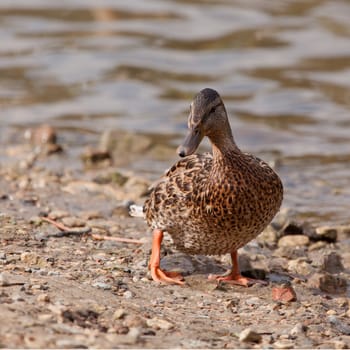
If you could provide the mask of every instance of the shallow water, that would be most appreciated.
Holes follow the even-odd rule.
[[[308,220],[326,223],[349,223],[350,194],[350,1],[305,0],[301,1],[235,0],[159,1],[76,0],[57,2],[38,0],[1,0],[0,5],[0,124],[3,138],[5,131],[47,121],[70,135],[67,139],[73,147],[108,129],[124,129],[154,135],[168,135],[173,146],[185,133],[189,102],[194,94],[204,87],[213,87],[221,93],[228,109],[236,141],[243,149],[275,162],[286,188],[284,206],[292,208]],[[132,166],[146,172],[158,172],[158,167],[148,160]],[[170,162],[164,161],[165,168]]]

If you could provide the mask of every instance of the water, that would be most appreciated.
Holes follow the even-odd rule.
[[[349,223],[350,204],[350,1],[303,0],[297,1],[242,0],[148,1],[86,0],[54,1],[34,0],[1,0],[0,5],[0,114],[1,137],[6,131],[48,121],[68,135],[72,147],[107,129],[122,129],[150,134],[154,137],[168,135],[172,145],[185,134],[189,103],[194,94],[204,87],[213,87],[221,93],[228,109],[236,141],[244,149],[276,163],[286,188],[284,206],[292,208],[308,220],[320,223]],[[148,160],[139,167],[152,172],[154,165]],[[165,168],[170,162],[164,161]]]

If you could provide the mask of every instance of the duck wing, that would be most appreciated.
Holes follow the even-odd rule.
[[[149,198],[144,205],[144,211],[147,222],[153,227],[157,227],[161,226],[165,229],[171,221],[176,220],[176,216],[183,216],[196,205],[193,199],[197,197],[203,189],[207,180],[212,164],[212,154],[206,153],[204,154],[195,154],[185,157],[174,164],[153,186]]]

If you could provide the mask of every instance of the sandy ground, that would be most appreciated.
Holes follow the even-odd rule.
[[[208,274],[227,270],[229,263],[228,257],[200,257],[187,256],[176,251],[168,239],[163,246],[163,266],[183,271],[186,281],[185,286],[160,285],[150,280],[147,267],[150,250],[151,235],[142,219],[128,216],[128,207],[131,202],[143,203],[150,179],[135,176],[131,173],[121,173],[117,167],[110,166],[78,172],[70,171],[64,168],[64,154],[33,156],[33,148],[19,144],[2,150],[3,154],[14,155],[12,160],[1,165],[0,176],[0,347],[15,348],[273,348],[281,349],[298,348],[350,348],[349,276],[350,270],[349,227],[311,229],[301,223],[295,223],[290,211],[284,210],[273,225],[241,251],[242,268],[245,273],[263,278],[270,283],[266,286],[258,284],[248,288],[207,281]],[[59,172],[48,169],[44,164],[53,157],[63,164]],[[73,229],[64,233],[44,218],[48,218]],[[295,293],[292,298],[276,297],[279,290]],[[132,243],[113,241],[109,237],[134,239]]]

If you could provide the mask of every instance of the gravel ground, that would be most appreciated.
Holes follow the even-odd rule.
[[[208,274],[227,270],[229,262],[228,257],[187,256],[175,250],[169,239],[164,243],[162,265],[184,272],[186,286],[159,285],[150,280],[147,268],[151,236],[143,220],[128,216],[128,207],[132,202],[143,203],[150,181],[105,163],[103,167],[90,169],[82,172],[70,171],[63,166],[57,172],[44,165],[52,161],[65,163],[62,158],[68,156],[55,147],[38,152],[34,146],[18,144],[3,148],[2,154],[12,158],[3,162],[0,174],[0,347],[15,348],[269,348],[281,349],[302,348],[333,348],[344,349],[350,347],[350,301],[349,297],[350,253],[349,247],[350,227],[345,225],[336,227],[311,227],[295,218],[291,210],[284,208],[262,235],[242,249],[240,258],[243,273],[270,281],[266,287],[258,284],[248,288],[207,281]],[[99,153],[98,162],[109,159]],[[114,238],[129,238],[131,242],[118,241]],[[64,225],[65,230],[60,230],[54,223]]]

